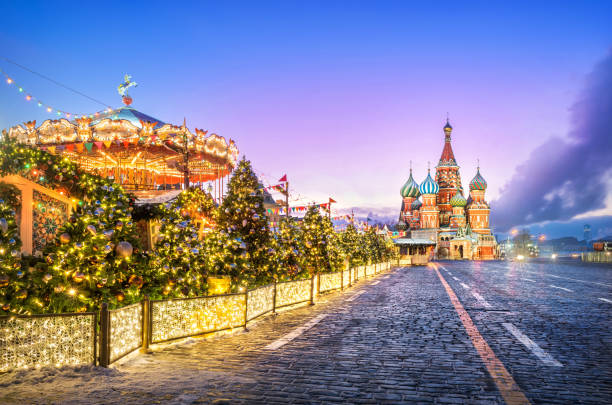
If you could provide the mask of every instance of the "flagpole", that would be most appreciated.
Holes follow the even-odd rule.
[[[286,218],[289,219],[289,183],[287,180],[286,185]]]
[[[328,206],[328,218],[331,222],[331,206],[332,200],[330,196]]]

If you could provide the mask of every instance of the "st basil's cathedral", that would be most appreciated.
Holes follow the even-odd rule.
[[[445,137],[443,150],[435,172],[435,181],[431,176],[429,168],[426,178],[419,184],[414,180],[411,167],[409,178],[400,190],[402,202],[398,228],[406,230],[413,241],[426,240],[435,242],[435,253],[438,258],[484,260],[495,259],[496,243],[489,226],[490,207],[485,198],[487,183],[480,172],[480,166],[469,184],[469,195],[466,199],[461,180],[460,171],[451,146],[451,134],[453,129],[448,120],[443,128]]]

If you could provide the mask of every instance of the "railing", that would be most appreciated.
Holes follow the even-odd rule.
[[[48,366],[95,364],[106,366],[139,349],[146,350],[151,344],[242,327],[246,329],[248,322],[281,308],[307,303],[312,304],[319,294],[353,285],[358,280],[390,268],[389,263],[363,266],[338,272],[317,274],[307,279],[270,284],[241,293],[211,296],[162,300],[150,300],[146,298],[141,302],[110,311],[106,304],[102,304],[98,319],[98,313],[75,313],[10,317],[0,317],[0,372]]]
[[[21,316],[13,317],[0,317],[0,372],[18,369],[25,369],[52,366],[58,367],[68,365],[95,364],[97,351],[96,346],[96,313],[67,313],[63,314]]]

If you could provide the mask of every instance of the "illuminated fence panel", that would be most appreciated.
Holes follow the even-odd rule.
[[[360,279],[365,278],[366,274],[366,266],[360,266],[358,269],[358,278]]]
[[[311,279],[305,279],[307,280],[302,280],[280,283],[277,284],[277,291],[276,306],[280,307],[302,302],[306,301],[310,299],[311,285]]]
[[[111,363],[142,346],[142,327],[143,323],[142,304],[138,303],[115,310],[109,311],[110,321],[110,361]]]
[[[350,270],[346,270],[342,273],[343,279],[343,286],[346,287],[351,283],[351,272]]]
[[[374,275],[375,273],[375,266],[373,263],[372,265],[368,265],[366,268],[366,275],[369,276]]]
[[[250,320],[255,318],[263,314],[273,310],[274,289],[274,285],[269,285],[248,291],[247,306],[247,319]]]
[[[210,332],[223,330],[244,325],[245,299],[245,294],[232,294],[188,299],[180,299],[151,302],[152,310],[151,336],[154,343]]]
[[[320,291],[322,292],[341,288],[342,276],[341,272],[336,272],[332,273],[328,273],[320,274]]]
[[[36,368],[44,366],[56,366],[88,364],[93,364],[95,359],[95,314],[79,314],[23,317],[9,318],[0,318],[0,372],[18,369]]]

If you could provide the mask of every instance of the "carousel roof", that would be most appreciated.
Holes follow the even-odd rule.
[[[133,108],[128,106],[125,106],[120,108],[94,116],[90,116],[90,118],[94,118],[91,125],[95,125],[103,120],[108,118],[114,120],[125,120],[129,121],[136,126],[142,128],[141,122],[156,122],[154,129],[163,127],[166,123],[158,119],[152,117]]]
[[[187,170],[192,181],[198,182],[209,181],[226,176],[235,166],[238,159],[238,149],[233,140],[226,141],[224,137],[196,128],[194,134],[185,124],[179,125],[168,124],[128,106],[89,116],[82,116],[70,121],[66,119],[46,120],[38,126],[34,120],[11,128],[8,134],[21,142],[35,146],[55,154],[61,154],[77,162],[85,169],[113,179],[127,188],[132,190],[157,189],[164,184],[181,184]]]

